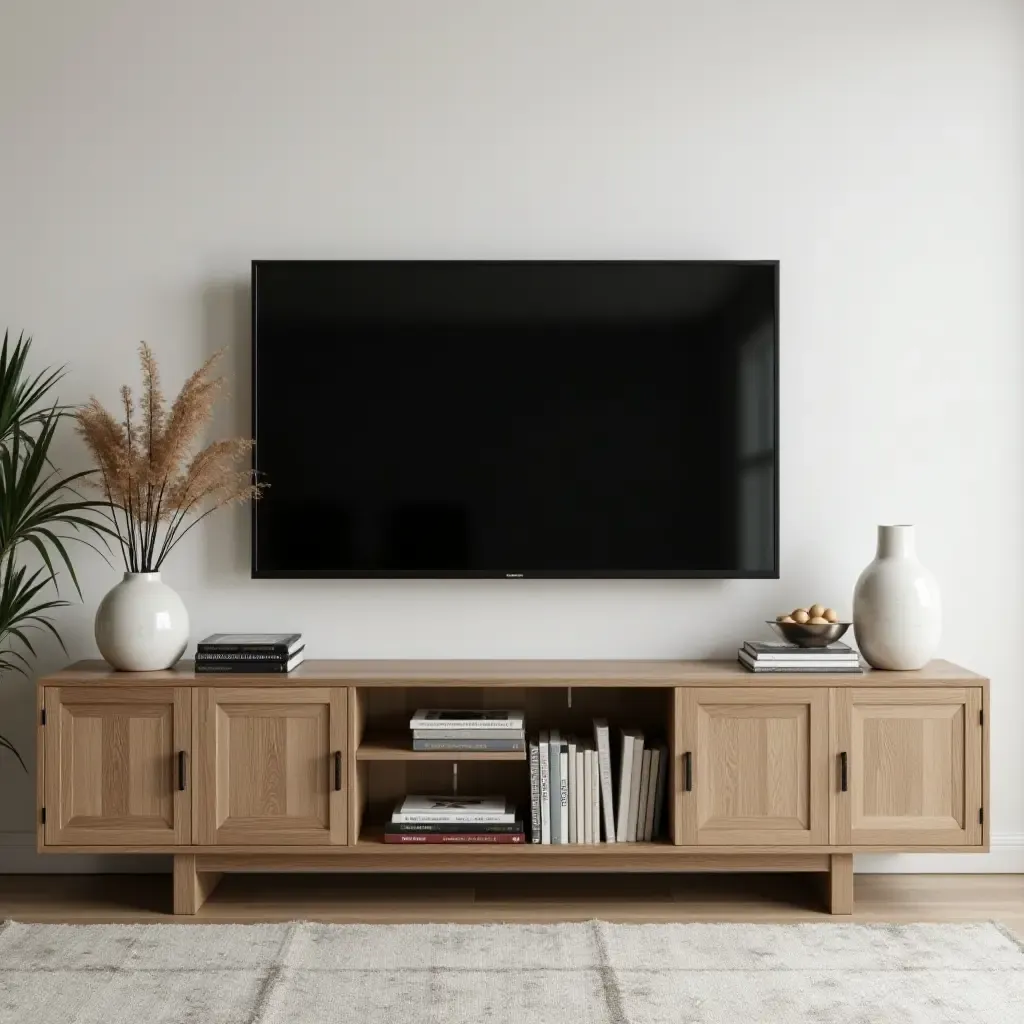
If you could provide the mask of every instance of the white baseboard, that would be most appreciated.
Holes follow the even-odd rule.
[[[170,872],[171,857],[163,855],[123,855],[39,854],[36,850],[36,839],[34,833],[0,832],[0,874],[49,874],[132,873]],[[913,874],[1024,874],[1024,834],[993,835],[990,854],[865,854],[855,856],[855,871],[860,873]]]

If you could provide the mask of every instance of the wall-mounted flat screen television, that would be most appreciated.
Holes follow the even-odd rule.
[[[425,577],[532,578],[759,578],[778,576],[778,432],[779,264],[774,261],[259,261],[252,267],[254,463],[266,495],[252,506],[252,575],[267,578]]]

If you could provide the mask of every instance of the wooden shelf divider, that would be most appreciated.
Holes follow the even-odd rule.
[[[444,762],[463,761],[526,761],[526,751],[413,751],[412,740],[408,734],[392,733],[368,735],[362,740],[356,750],[356,760],[361,761],[440,761]]]

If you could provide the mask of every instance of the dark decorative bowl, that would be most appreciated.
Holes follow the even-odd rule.
[[[766,620],[769,625],[786,641],[802,648],[823,648],[839,640],[847,631],[852,623],[848,622],[826,623],[786,623],[773,620]]]

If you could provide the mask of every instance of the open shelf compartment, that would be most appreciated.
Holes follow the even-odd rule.
[[[665,799],[660,839],[653,842],[543,845],[530,843],[530,783],[527,752],[412,751],[409,720],[418,708],[458,708],[523,710],[528,740],[543,730],[558,729],[561,735],[593,740],[593,720],[604,718],[609,724],[614,749],[621,728],[634,728],[643,731],[646,743],[667,743],[672,757],[674,698],[673,688],[560,687],[502,688],[366,686],[350,689],[350,721],[351,765],[355,780],[351,825],[355,842],[415,854],[464,851],[530,852],[557,856],[565,852],[588,853],[628,849],[670,852],[674,844],[673,800]],[[521,846],[508,844],[392,845],[383,843],[383,828],[398,801],[407,794],[457,794],[464,795],[502,795],[513,801],[527,828],[527,842]]]

